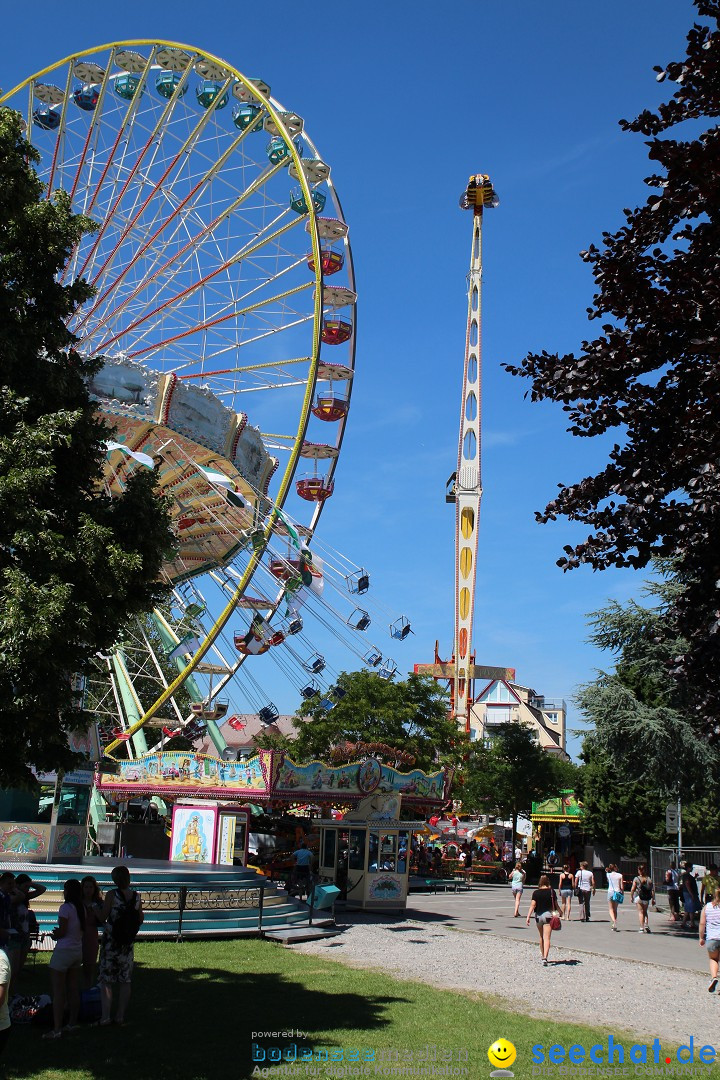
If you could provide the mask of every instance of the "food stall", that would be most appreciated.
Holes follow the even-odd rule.
[[[322,820],[317,823],[321,829],[319,867],[320,879],[334,884],[345,894],[347,908],[403,911],[407,902],[412,833],[424,827],[424,821],[404,821],[400,819],[402,794],[372,796],[364,800],[340,821],[334,819]]]

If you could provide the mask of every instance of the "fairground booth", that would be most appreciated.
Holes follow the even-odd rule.
[[[448,797],[452,774],[442,770],[428,774],[418,768],[405,774],[374,759],[333,767],[317,760],[301,766],[282,752],[262,750],[246,760],[230,761],[186,751],[155,753],[117,764],[117,771],[100,773],[96,780],[97,789],[110,806],[152,799],[173,807],[168,859],[174,862],[245,866],[249,860],[249,841],[258,812],[277,815],[304,814],[314,833],[308,843],[317,853],[321,879],[339,887],[352,906],[381,908],[405,906],[413,830],[424,829],[424,816],[440,807]],[[297,830],[292,838],[293,845],[303,830]]]
[[[558,866],[568,862],[574,870],[585,857],[586,836],[585,831],[585,812],[574,791],[564,790],[554,797],[532,804],[531,823],[532,821],[534,847],[545,867],[551,850],[556,853]]]
[[[55,772],[36,772],[37,786],[34,790],[16,789],[0,789],[0,861],[16,861],[40,863],[79,860],[86,854],[88,827],[94,792],[94,775],[93,762],[101,756],[94,727],[88,733],[74,733],[70,738],[70,748],[85,758],[84,767],[61,775]]]

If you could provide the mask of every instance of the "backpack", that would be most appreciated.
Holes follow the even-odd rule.
[[[94,1023],[100,1020],[101,1016],[101,1007],[100,988],[96,986],[86,990],[82,990],[80,994],[80,1004],[78,1018],[80,1022]]]
[[[137,892],[133,892],[129,901],[122,899],[122,895],[118,892],[122,900],[122,905],[111,924],[111,935],[113,943],[120,947],[130,947],[136,939],[142,921],[140,914],[136,907],[138,896]]]
[[[652,886],[650,882],[646,880],[640,879],[639,882],[638,895],[641,901],[648,902],[652,899]]]

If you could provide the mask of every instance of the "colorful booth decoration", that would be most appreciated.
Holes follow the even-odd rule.
[[[557,798],[550,798],[537,803],[532,803],[531,821],[539,823],[548,822],[562,823],[568,821],[578,821],[584,818],[585,812],[584,808],[573,791],[562,791]]]
[[[96,781],[102,793],[118,801],[144,793],[167,797],[247,798],[260,803],[277,799],[286,802],[316,802],[320,794],[333,801],[354,804],[372,794],[401,794],[406,802],[422,804],[447,800],[452,774],[442,769],[429,774],[418,769],[402,773],[373,759],[335,767],[316,761],[300,766],[279,751],[261,751],[246,760],[229,761],[188,751],[166,752],[147,754],[135,760],[120,762],[118,773],[101,773]]]

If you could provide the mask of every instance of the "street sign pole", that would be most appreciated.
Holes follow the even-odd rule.
[[[682,856],[682,809],[680,796],[678,794],[677,807],[677,845],[678,849],[677,854],[677,866],[680,868]]]

